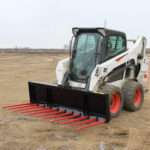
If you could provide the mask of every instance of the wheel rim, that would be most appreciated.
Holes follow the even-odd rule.
[[[137,90],[136,88],[134,100],[134,104],[137,108],[141,103],[142,99],[142,92],[140,88],[138,88]]]
[[[112,96],[110,106],[110,112],[113,113],[118,113],[120,111],[121,103],[121,98],[119,94],[117,93],[116,93],[112,94]]]

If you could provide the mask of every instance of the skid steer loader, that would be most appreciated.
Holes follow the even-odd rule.
[[[145,53],[146,45],[146,37],[139,37],[129,49],[127,46],[126,34],[122,32],[103,28],[72,28],[73,35],[70,44],[70,57],[58,62],[56,69],[57,84],[52,84],[33,82],[28,82],[29,88],[30,103],[10,106],[5,106],[5,108],[18,112],[42,118],[52,122],[57,122],[61,124],[69,124],[75,127],[79,130],[109,122],[112,117],[118,116],[122,109],[134,112],[140,109],[143,103],[144,97],[144,91],[147,90],[148,78],[148,60]]]

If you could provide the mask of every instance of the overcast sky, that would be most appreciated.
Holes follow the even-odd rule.
[[[63,48],[64,44],[68,43],[71,36],[71,28],[75,26],[82,27],[95,27],[104,26],[104,20],[107,20],[107,28],[117,29],[123,31],[127,33],[128,38],[135,38],[139,35],[143,35],[150,39],[150,0],[0,0],[0,47],[21,47],[44,48]]]

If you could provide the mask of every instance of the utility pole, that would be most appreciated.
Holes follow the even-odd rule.
[[[107,28],[107,19],[104,19],[104,28]]]

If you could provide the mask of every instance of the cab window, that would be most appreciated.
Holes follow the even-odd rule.
[[[106,59],[108,59],[121,53],[125,51],[126,49],[126,47],[125,38],[124,38],[121,36],[116,35],[112,35],[108,37],[106,45],[105,58]]]

